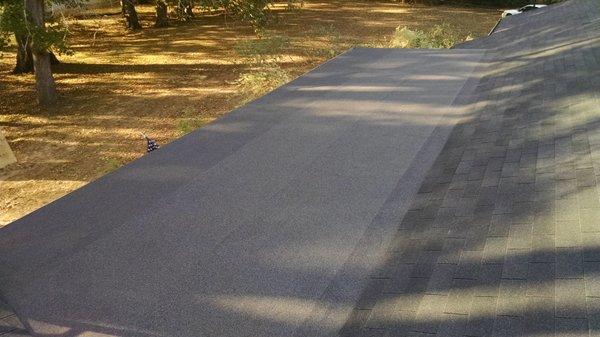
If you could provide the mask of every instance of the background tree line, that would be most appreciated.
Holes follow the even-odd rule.
[[[56,86],[53,78],[51,65],[60,63],[55,54],[71,53],[67,41],[68,30],[60,18],[53,16],[48,9],[52,4],[70,7],[84,6],[86,0],[0,0],[0,48],[5,48],[10,45],[11,39],[15,40],[16,52],[14,74],[35,72],[36,86],[39,104],[48,105],[54,104],[57,100]],[[187,21],[194,18],[194,6],[204,9],[221,10],[228,15],[235,16],[250,23],[258,28],[263,26],[270,18],[268,7],[273,0],[201,0],[194,4],[191,0],[155,0],[156,14],[155,27],[168,27],[170,22],[169,7],[175,14],[172,20]],[[142,28],[136,10],[136,0],[121,0],[121,7],[126,29],[135,30]]]

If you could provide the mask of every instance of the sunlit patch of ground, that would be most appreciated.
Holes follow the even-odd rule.
[[[254,37],[253,28],[219,15],[201,15],[192,22],[163,29],[152,28],[153,6],[139,6],[139,10],[144,30],[132,33],[126,33],[117,8],[102,9],[70,21],[71,41],[75,54],[59,56],[63,64],[57,67],[55,75],[62,98],[60,105],[52,110],[41,110],[36,106],[32,75],[18,76],[9,74],[14,62],[13,50],[1,52],[0,60],[0,125],[20,162],[0,171],[0,227],[144,154],[145,145],[139,134],[141,130],[164,144],[197,126],[207,123],[251,98],[239,91],[235,81],[249,68],[235,53],[233,47],[237,40]],[[404,5],[397,2],[351,1],[306,2],[300,11],[288,12],[282,4],[275,9],[280,19],[268,29],[290,38],[291,46],[281,58],[281,66],[294,77],[311,69],[335,53],[355,45],[384,46],[397,26],[406,26],[426,30],[434,25],[446,22],[452,25],[462,37],[485,35],[499,17],[498,10],[490,9],[440,6],[434,7]]]

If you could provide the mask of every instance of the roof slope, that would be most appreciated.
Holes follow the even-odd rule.
[[[596,0],[574,0],[504,20],[495,34],[448,51],[423,51],[356,49],[328,63],[288,85],[0,230],[0,294],[16,311],[30,333],[41,336],[334,336],[352,310],[341,335],[487,335],[518,336],[598,332],[600,262],[600,205],[596,183],[600,174],[598,100],[600,62],[600,6]]]
[[[409,211],[403,219],[378,274],[374,276],[340,335],[345,336],[569,336],[598,336],[600,332],[600,208],[598,184],[600,180],[600,2],[595,0],[573,0],[525,14],[507,18],[490,37],[463,44],[457,48],[487,48],[484,75],[477,85],[472,103],[481,105],[470,119],[456,125],[442,152],[427,175]]]

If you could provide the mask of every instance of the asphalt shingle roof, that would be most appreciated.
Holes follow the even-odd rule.
[[[600,336],[600,208],[598,184],[600,176],[600,1],[574,0],[504,20],[493,35],[457,47],[486,49],[485,69],[471,102],[481,105],[470,118],[456,126],[442,152],[427,175],[410,209],[400,223],[386,260],[373,276],[340,336]]]
[[[466,43],[451,51],[424,51],[355,49],[253,103],[0,230],[0,294],[34,335],[87,336],[358,336],[600,336],[600,203],[597,185],[600,174],[600,1],[573,0],[504,20],[492,36]],[[15,315],[0,310],[0,325],[14,326]]]

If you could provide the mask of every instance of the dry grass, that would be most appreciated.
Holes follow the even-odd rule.
[[[62,98],[58,108],[51,110],[42,110],[35,105],[32,75],[18,76],[9,74],[13,64],[14,54],[10,51],[1,52],[0,64],[0,125],[20,162],[0,171],[0,226],[20,217],[128,162],[144,154],[145,145],[138,132],[142,130],[163,144],[229,111],[250,98],[236,86],[237,79],[249,69],[234,52],[235,40],[253,38],[252,28],[230,20],[226,23],[220,15],[205,15],[188,24],[164,29],[151,28],[153,6],[139,7],[144,30],[133,33],[125,33],[117,8],[108,9],[69,21],[75,55],[59,57],[64,63],[56,68],[56,77]],[[498,17],[497,10],[476,8],[411,6],[391,2],[351,1],[306,2],[303,9],[292,13],[285,11],[283,6],[276,8],[280,20],[268,29],[289,37],[291,46],[279,62],[281,67],[293,77],[305,72],[339,51],[354,45],[384,45],[399,24],[424,30],[444,22],[454,25],[461,36],[482,36],[492,27]]]

